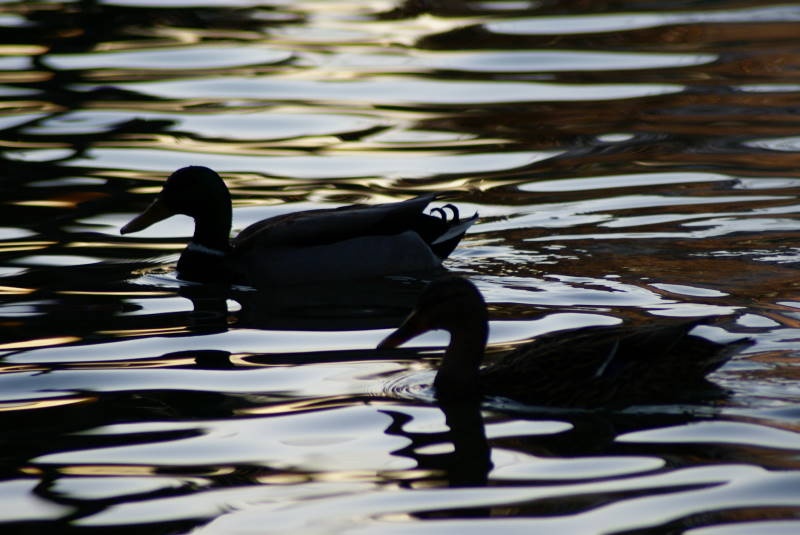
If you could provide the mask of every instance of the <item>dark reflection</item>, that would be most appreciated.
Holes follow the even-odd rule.
[[[688,408],[678,411],[676,406],[626,412],[549,411],[541,413],[492,414],[491,421],[538,419],[564,421],[572,425],[571,430],[545,435],[523,435],[495,438],[488,444],[480,402],[439,403],[449,430],[442,432],[410,432],[404,429],[412,418],[403,413],[386,410],[394,420],[385,433],[407,437],[411,442],[408,446],[393,453],[416,460],[418,470],[425,471],[424,485],[418,480],[405,481],[405,485],[414,488],[419,486],[478,487],[501,484],[551,484],[588,482],[596,478],[575,479],[573,473],[564,481],[559,480],[556,473],[548,472],[548,480],[538,481],[535,476],[489,481],[489,474],[493,467],[491,456],[492,447],[519,452],[541,458],[562,460],[624,456],[651,456],[655,459],[663,458],[670,469],[713,463],[738,462],[746,452],[755,453],[751,448],[712,444],[677,444],[673,445],[619,442],[616,438],[629,433],[685,425],[710,419],[713,411],[697,406],[702,414],[696,415]],[[641,495],[642,491],[634,486],[631,491],[598,492],[538,500],[526,505],[502,506],[500,515],[506,517],[529,516],[563,516],[582,513],[606,504],[611,500],[624,500]],[[493,507],[465,507],[461,508],[414,514],[420,518],[460,518],[493,516]],[[661,488],[660,492],[680,492],[716,486],[717,481]],[[423,449],[451,443],[454,451],[446,453],[424,453]],[[613,479],[621,476],[610,473],[595,480]],[[768,451],[762,451],[754,462],[763,462],[763,455],[770,455]],[[664,468],[655,468],[642,474],[662,472]],[[677,524],[686,527],[691,526],[691,520]]]
[[[382,329],[394,327],[411,309],[418,293],[427,281],[413,278],[391,279],[381,279],[338,282],[334,285],[328,284],[295,285],[258,290],[230,288],[219,285],[181,285],[178,294],[192,301],[191,328],[192,332],[222,332],[229,327],[274,330],[313,331],[340,331]],[[228,299],[236,302],[241,308],[237,311],[229,310]]]
[[[449,438],[453,443],[454,451],[447,465],[447,473],[450,487],[478,486],[486,486],[488,479],[488,474],[492,467],[490,455],[491,451],[486,438],[485,430],[479,401],[449,402],[444,401],[439,404],[445,415],[447,425],[449,429]]]
[[[124,277],[121,271],[133,265],[98,264],[76,267],[36,267],[28,269],[22,275],[4,278],[0,284],[10,290],[3,297],[4,306],[19,311],[19,316],[11,318],[7,313],[0,321],[6,327],[0,335],[0,340],[5,343],[18,343],[21,351],[27,349],[26,342],[42,338],[69,339],[78,344],[90,340],[96,342],[110,336],[98,333],[114,331],[120,326],[119,316],[132,311],[132,307],[117,295],[129,292],[138,292],[140,288],[120,281]],[[15,354],[15,350],[1,353],[7,356]]]
[[[438,405],[444,414],[448,431],[438,433],[411,433],[402,429],[410,420],[409,416],[392,411],[384,411],[393,418],[393,424],[386,430],[387,434],[404,436],[412,440],[410,445],[393,453],[415,459],[418,469],[430,472],[438,478],[438,474],[443,473],[448,487],[481,487],[487,485],[489,473],[492,467],[491,456],[491,449],[487,441],[480,402],[471,400],[460,402],[443,402]],[[441,512],[417,514],[421,518],[456,517],[478,517],[489,516],[491,509],[485,507],[462,508],[448,513]],[[454,451],[448,453],[434,454],[421,453],[417,450],[444,443],[451,443]]]
[[[689,410],[682,412],[663,412],[644,411],[640,413],[565,413],[556,418],[574,425],[571,430],[551,435],[503,437],[492,439],[492,447],[520,452],[545,459],[556,459],[564,461],[596,458],[600,459],[627,456],[645,456],[664,460],[664,467],[631,474],[609,474],[597,477],[577,478],[573,472],[565,480],[559,480],[555,471],[547,471],[545,480],[537,480],[535,475],[515,477],[513,471],[506,471],[504,475],[509,478],[498,478],[493,484],[544,485],[579,484],[589,482],[618,481],[620,477],[655,476],[677,470],[744,462],[758,465],[771,464],[767,459],[774,454],[775,450],[711,443],[628,443],[617,439],[628,433],[701,423],[716,418],[707,410],[701,415],[692,415]],[[716,488],[725,483],[717,476],[705,481],[690,482],[660,487],[656,490],[646,491],[634,484],[630,490],[595,491],[534,500],[528,503],[503,506],[499,511],[503,517],[556,518],[589,513],[594,510],[628,500],[633,500],[659,494],[667,495]],[[783,518],[787,511],[755,507],[737,510],[714,510],[693,514],[671,521],[663,527],[632,530],[631,533],[678,533],[701,524],[741,520],[750,514],[755,514],[762,518]],[[789,462],[789,456],[783,456],[783,462]],[[519,419],[535,418],[532,414]],[[552,413],[541,417],[554,417]]]
[[[631,304],[582,305],[579,293],[588,287],[566,282],[550,302],[539,302],[548,278],[572,275],[595,281],[609,277],[652,292],[654,282],[718,290],[716,297],[663,293],[672,302],[740,307],[741,316],[758,316],[751,326],[725,324],[727,331],[748,330],[767,351],[735,360],[724,384],[739,391],[716,409],[711,401],[671,412],[485,414],[474,404],[442,405],[447,432],[411,433],[402,429],[409,417],[391,408],[402,401],[381,399],[394,422],[386,432],[412,440],[397,455],[416,460],[421,473],[356,475],[381,488],[521,486],[557,488],[575,479],[491,478],[491,448],[568,462],[586,456],[649,456],[666,461],[658,473],[694,467],[751,464],[777,473],[798,470],[797,450],[718,443],[635,443],[618,440],[625,433],[701,422],[735,420],[725,407],[751,409],[740,420],[796,433],[794,360],[797,335],[797,197],[797,142],[771,139],[797,136],[797,20],[763,20],[763,1],[601,2],[562,0],[535,2],[411,0],[378,6],[340,3],[242,2],[214,6],[92,1],[3,2],[0,66],[0,164],[3,202],[0,211],[0,336],[2,377],[145,367],[247,373],[247,367],[393,359],[410,362],[429,358],[414,351],[377,356],[373,350],[238,355],[224,348],[166,352],[158,341],[167,336],[173,344],[235,329],[338,331],[397,327],[424,283],[414,279],[269,291],[185,285],[151,276],[151,267],[167,265],[183,239],[119,239],[113,227],[167,175],[166,163],[135,159],[139,148],[202,166],[219,157],[231,158],[227,177],[236,204],[382,201],[436,189],[457,190],[459,203],[473,203],[485,216],[452,264],[494,283],[493,319],[530,319],[550,310],[587,311],[651,321],[664,310]],[[24,479],[38,483],[30,495],[10,497],[75,507],[58,520],[2,524],[13,533],[108,533],[109,527],[78,527],[74,521],[143,501],[182,497],[188,510],[220,490],[272,485],[269,476],[285,476],[294,486],[352,477],[337,471],[316,473],[285,466],[152,466],[41,466],[31,460],[50,453],[173,441],[202,433],[192,423],[263,411],[290,417],[293,413],[376,401],[368,396],[238,395],[160,386],[135,392],[106,383],[86,392],[25,392],[31,399],[13,399],[9,391],[0,406],[1,483]],[[231,43],[287,50],[292,58],[273,63],[216,68],[199,62],[166,69],[97,66],[92,55],[110,51],[145,51]],[[325,113],[368,117],[368,122],[311,134],[249,132],[246,142],[141,113],[193,118],[289,110],[311,121]],[[419,518],[483,516],[561,518],[618,502],[682,489],[641,489],[632,490],[418,514]],[[677,19],[646,27],[582,33],[578,24],[525,34],[525,18],[620,13],[668,14],[676,12],[727,13],[728,21]],[[88,498],[59,495],[54,483],[65,477],[126,475],[132,472],[144,478],[162,475],[192,478],[184,486],[121,496]],[[406,162],[422,153],[503,156],[516,151],[553,151],[559,154],[514,169],[486,172],[467,166],[407,173]],[[322,83],[354,80],[354,86],[388,80],[441,83],[434,105],[422,93],[380,105],[366,98],[340,101],[325,92]],[[704,511],[632,533],[679,533],[698,526],[797,516],[796,507],[757,506]],[[320,81],[317,99],[228,98],[225,85],[260,78],[265,82]],[[614,61],[585,70],[568,64],[593,52],[675,56],[669,67],[627,69]],[[188,93],[160,100],[135,83],[177,80],[219,79],[220,92],[211,96]],[[486,439],[493,422],[530,419],[568,421],[573,429],[551,435],[517,434]],[[478,82],[488,91],[516,83],[532,84],[517,100],[487,105],[458,101],[462,84]],[[185,533],[209,519],[163,521],[111,527],[115,533]],[[269,162],[280,157],[321,157],[313,178],[279,176]],[[106,362],[104,342],[152,340],[152,354]],[[676,84],[674,91],[637,98],[608,98],[602,84],[634,88],[640,84]],[[184,431],[94,434],[84,432],[124,423],[187,425]],[[380,176],[364,176],[358,156],[396,160],[396,168]],[[504,52],[558,53],[565,65],[531,60],[518,66]],[[127,149],[134,157],[121,163],[90,159],[100,150]],[[338,169],[325,176],[326,156],[346,156],[352,177]],[[691,181],[650,183],[644,173],[677,173]],[[452,444],[452,453],[426,453],[425,447]],[[59,257],[83,256],[86,264],[62,265]],[[588,90],[581,100],[561,100],[575,88]],[[628,179],[610,184],[590,179],[618,174]],[[518,302],[502,292],[530,289]],[[699,180],[700,173],[720,174],[723,180]],[[488,65],[484,52],[509,63]],[[221,499],[214,511],[230,511],[231,504]],[[498,230],[486,231],[486,223],[505,222]],[[705,233],[730,223],[724,234]],[[69,357],[49,349],[72,348]]]
[[[179,286],[178,293],[191,301],[193,309],[188,318],[188,328],[192,333],[201,334],[210,334],[228,331],[229,322],[228,305],[227,301],[229,297],[227,288],[214,285],[187,284]]]
[[[341,282],[333,286],[321,284],[273,288],[269,291],[213,285],[177,283],[177,289],[121,282],[132,264],[119,263],[60,268],[58,278],[53,277],[51,268],[44,269],[34,268],[19,276],[5,279],[4,284],[21,290],[19,294],[5,296],[6,307],[18,306],[25,321],[5,319],[7,328],[0,336],[0,343],[18,343],[21,351],[28,349],[24,342],[43,337],[72,339],[67,344],[97,343],[149,332],[163,336],[192,336],[225,332],[229,329],[242,328],[299,331],[338,331],[384,329],[396,326],[411,309],[418,293],[428,281],[414,278],[384,279]],[[132,302],[133,298],[157,301],[161,297],[169,297],[173,291],[190,302],[190,307],[175,306],[165,312],[141,313],[141,307]]]

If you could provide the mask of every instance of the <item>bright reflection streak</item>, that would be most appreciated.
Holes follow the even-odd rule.
[[[67,336],[60,337],[44,338],[10,343],[0,344],[0,350],[27,349],[39,347],[51,346],[67,344],[80,341],[81,337]]]
[[[36,291],[35,289],[25,288],[21,288],[9,286],[0,286],[0,295],[24,295],[32,293]]]
[[[14,403],[6,403],[0,404],[0,412],[17,411],[23,410],[42,409],[57,407],[61,406],[92,402],[98,399],[94,397],[83,397],[79,398],[65,398]]]
[[[189,332],[186,327],[180,327],[145,329],[138,330],[134,329],[130,330],[114,330],[98,331],[98,334],[109,335],[121,337],[141,337],[158,336],[166,334],[173,334]]]
[[[115,466],[93,465],[88,465],[84,466],[75,466],[59,468],[59,472],[66,475],[92,475],[115,476],[137,476],[135,475],[146,476],[154,475],[157,473],[155,468],[150,466]]]
[[[65,291],[56,292],[65,295],[94,295],[117,296],[159,296],[174,295],[175,292],[159,291],[118,291],[120,292],[112,291]]]

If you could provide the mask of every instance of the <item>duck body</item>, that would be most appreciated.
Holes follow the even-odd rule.
[[[710,391],[713,386],[705,377],[753,342],[749,338],[727,343],[716,343],[689,333],[704,320],[691,320],[666,325],[590,327],[545,335],[516,349],[497,362],[480,369],[488,333],[488,321],[484,302],[476,287],[464,279],[449,278],[433,282],[421,297],[416,309],[397,330],[386,338],[378,347],[394,347],[427,330],[442,329],[449,331],[451,340],[434,381],[437,397],[447,399],[480,396],[500,396],[539,406],[574,408],[621,408],[632,405],[655,403],[674,403],[696,394]]]
[[[751,343],[741,341],[729,344],[716,343],[689,333],[703,321],[685,321],[664,325],[604,327],[590,327],[545,335],[514,351],[498,362],[481,370],[481,393],[487,395],[502,396],[537,405],[572,407],[605,407],[614,408],[640,404],[677,402],[715,389],[706,377]]]
[[[436,269],[453,250],[478,215],[461,221],[456,207],[449,205],[431,210],[439,215],[425,214],[424,209],[440,195],[433,193],[399,202],[377,205],[355,205],[285,214],[263,220],[246,227],[233,240],[229,239],[232,217],[230,194],[221,178],[211,169],[195,166],[179,169],[169,177],[161,193],[149,208],[122,228],[122,234],[139,231],[173,214],[186,214],[195,220],[194,236],[179,258],[177,269],[180,278],[200,282],[234,282],[252,284],[290,284],[355,279]]]

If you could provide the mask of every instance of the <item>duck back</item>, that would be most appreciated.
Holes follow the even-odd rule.
[[[481,377],[484,393],[503,396],[538,405],[569,407],[619,407],[637,404],[679,401],[682,393],[695,395],[699,391],[713,389],[705,376],[720,367],[735,354],[753,343],[748,338],[723,345],[688,333],[703,320],[699,320],[666,326],[662,325],[639,327],[588,327],[567,333],[561,332],[548,334],[513,352],[501,361],[482,370]]]
[[[441,267],[441,261],[416,232],[408,231],[388,236],[365,236],[339,241],[334,243],[309,246],[279,246],[251,249],[250,253],[242,256],[237,264],[245,271],[239,278],[253,282],[265,281],[265,285],[297,284],[378,277],[390,273],[408,273],[433,270]]]

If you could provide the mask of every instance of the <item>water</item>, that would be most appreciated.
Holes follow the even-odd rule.
[[[3,205],[0,223],[0,421],[3,427],[0,520],[8,533],[376,533],[784,534],[800,531],[798,342],[800,313],[797,270],[800,254],[796,41],[800,7],[791,3],[753,2],[306,1],[112,0],[101,2],[3,2],[0,6],[0,84]],[[712,377],[731,393],[725,400],[607,412],[543,410],[494,399],[482,407],[439,407],[428,388],[445,336],[434,332],[397,351],[372,349],[407,312],[426,277],[259,291],[185,285],[176,279],[172,265],[191,231],[189,219],[176,218],[123,238],[118,229],[148,204],[169,172],[186,164],[208,165],[223,173],[234,197],[235,231],[267,216],[303,209],[395,200],[430,190],[450,191],[463,213],[482,215],[446,265],[477,283],[490,305],[492,354],[544,333],[582,326],[709,316],[715,320],[700,333],[720,341],[747,334],[757,343]]]

